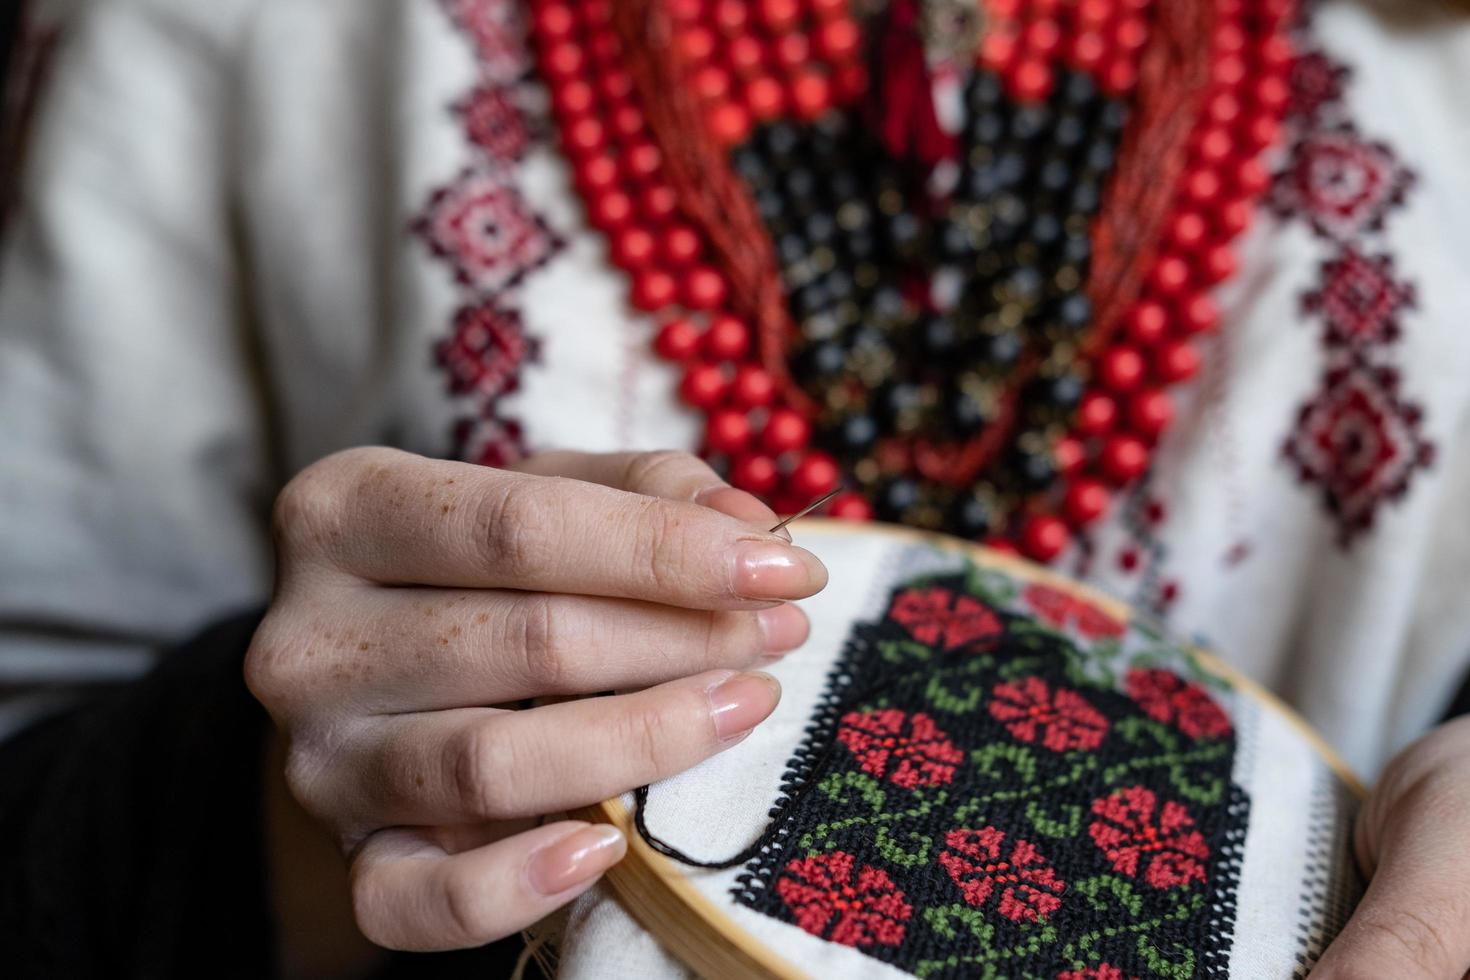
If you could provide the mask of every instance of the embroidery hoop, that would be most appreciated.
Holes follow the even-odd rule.
[[[618,797],[577,812],[579,818],[618,826],[630,843],[627,857],[607,873],[606,879],[625,910],[671,954],[699,976],[716,980],[759,978],[766,980],[796,980],[810,975],[762,944],[687,880],[687,869],[653,850],[634,830],[632,813]],[[1069,593],[1122,620],[1133,614],[1126,604],[1029,561],[944,535],[890,525],[866,524],[856,529],[850,522],[808,517],[790,526],[794,538],[860,533],[885,537],[966,557],[970,561],[1029,583],[1039,583]],[[1366,795],[1366,787],[1321,735],[1275,695],[1208,652],[1189,644],[1189,649],[1208,669],[1230,682],[1241,694],[1287,723],[1360,800]]]

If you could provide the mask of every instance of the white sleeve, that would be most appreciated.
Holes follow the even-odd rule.
[[[270,578],[265,523],[274,476],[268,444],[268,416],[232,229],[229,171],[230,46],[254,4],[210,0],[208,17],[184,18],[155,2],[84,3],[64,22],[28,142],[17,207],[5,229],[0,288],[0,689],[37,691],[50,685],[101,682],[132,676],[149,666],[150,650],[225,612],[262,600]]]

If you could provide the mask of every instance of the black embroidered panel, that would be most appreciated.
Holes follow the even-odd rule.
[[[881,622],[857,625],[784,787],[794,812],[783,814],[778,842],[748,864],[735,893],[740,903],[923,977],[1009,977],[1104,980],[1224,976],[1228,971],[1238,873],[1250,800],[1230,779],[1236,743],[1231,719],[1207,688],[1224,685],[1141,625],[1125,623],[1067,593],[973,569],[969,573],[925,579],[895,590]]]

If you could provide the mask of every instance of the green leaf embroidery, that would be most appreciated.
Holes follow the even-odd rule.
[[[1040,835],[1053,838],[1072,838],[1079,832],[1082,818],[1082,807],[1075,805],[1064,805],[1063,809],[1066,815],[1062,820],[1055,819],[1044,812],[1037,800],[1029,800],[1025,812],[1027,818]]]
[[[1090,905],[1096,910],[1105,912],[1109,910],[1110,902],[1104,898],[1105,894],[1109,895],[1132,916],[1138,915],[1143,906],[1143,899],[1129,881],[1114,875],[1104,874],[1073,883],[1071,890],[1086,897]]]
[[[931,648],[911,640],[888,640],[879,642],[878,647],[880,656],[886,661],[893,664],[900,665],[918,662],[927,662],[932,656]]]
[[[858,795],[875,813],[882,811],[886,798],[886,794],[876,779],[865,773],[848,771],[830,774],[819,784],[818,789],[834,801],[843,804],[850,804],[854,801],[843,791],[848,790],[856,790]]]
[[[1137,950],[1153,974],[1173,980],[1189,980],[1194,976],[1195,956],[1193,950],[1180,944],[1171,944],[1171,950],[1182,959],[1174,960],[1167,958],[1160,950],[1150,943],[1147,936],[1139,935],[1137,942]]]
[[[1024,745],[1008,743],[993,743],[971,752],[970,756],[978,772],[995,779],[1005,778],[1009,775],[1019,777],[1021,783],[1028,784],[1034,780],[1037,766],[1037,761],[1031,749]],[[1004,772],[995,765],[1001,761],[1009,763],[1009,772]]]
[[[916,832],[908,832],[902,835],[918,845],[915,851],[905,850],[894,838],[888,827],[879,826],[876,831],[874,845],[887,861],[899,866],[909,868],[927,863],[933,843],[932,837]]]

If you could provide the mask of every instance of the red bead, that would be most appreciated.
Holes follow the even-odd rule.
[[[719,361],[732,361],[742,359],[750,349],[750,331],[744,323],[735,317],[728,315],[718,315],[713,318],[702,339],[702,347],[707,357]]]
[[[872,519],[874,514],[872,506],[867,499],[857,493],[850,492],[837,495],[827,506],[827,514],[834,518],[855,521],[867,521]]]
[[[1101,518],[1107,511],[1111,501],[1111,496],[1105,485],[1100,481],[1084,478],[1074,482],[1067,488],[1063,499],[1062,508],[1069,521],[1075,526],[1084,526],[1092,523]]]
[[[1234,174],[1234,183],[1237,189],[1246,197],[1255,197],[1264,191],[1270,182],[1270,177],[1265,167],[1257,160],[1253,158],[1244,161],[1238,166]]]
[[[1147,44],[1149,31],[1146,21],[1140,17],[1129,17],[1119,20],[1114,32],[1114,38],[1117,45],[1121,50],[1130,53],[1138,52]]]
[[[810,426],[804,416],[792,409],[777,409],[771,412],[762,433],[761,441],[764,448],[773,453],[779,454],[804,448],[809,441],[811,433]]]
[[[749,134],[751,127],[751,118],[749,112],[741,105],[730,101],[716,106],[708,115],[708,124],[711,132],[720,143],[727,146],[734,146],[744,141]]]
[[[563,2],[541,4],[535,12],[533,19],[533,28],[540,37],[546,40],[562,40],[573,34],[577,27],[577,18],[571,7]]]
[[[732,39],[726,47],[726,57],[732,69],[741,76],[748,77],[763,70],[766,58],[766,49],[761,40],[753,36],[746,36]]]
[[[756,364],[743,364],[737,368],[731,389],[732,398],[737,404],[750,408],[766,407],[774,400],[776,393],[776,384],[769,372]]]
[[[1293,62],[1295,55],[1292,44],[1288,38],[1278,35],[1274,35],[1265,39],[1258,52],[1258,58],[1261,66],[1269,71],[1280,71],[1285,69]]]
[[[658,175],[662,168],[662,155],[657,145],[646,139],[624,148],[623,161],[627,175],[635,183],[640,183]]]
[[[730,479],[732,484],[738,488],[760,496],[767,496],[775,490],[779,482],[779,473],[776,465],[771,456],[756,454],[743,456],[735,460],[730,469]]]
[[[862,98],[868,90],[868,70],[861,61],[854,61],[837,67],[832,74],[832,85],[835,102],[842,105],[848,105]]]
[[[1273,115],[1261,114],[1251,117],[1242,130],[1242,138],[1251,150],[1259,150],[1274,144],[1280,133],[1280,123]]]
[[[601,121],[595,117],[589,115],[576,119],[563,128],[563,139],[569,153],[574,156],[581,156],[600,151],[606,146],[607,140],[606,132]]]
[[[819,51],[833,62],[845,61],[856,56],[861,46],[862,38],[860,29],[855,21],[849,17],[839,17],[830,20],[820,26],[816,33],[816,42]]]
[[[1020,555],[1020,549],[1010,540],[996,536],[993,536],[984,540],[982,544],[991,551],[1006,555]]]
[[[789,70],[798,68],[806,64],[810,55],[810,42],[808,36],[802,32],[783,35],[775,39],[773,45],[776,63]]]
[[[1191,297],[1179,304],[1181,327],[1190,334],[1211,332],[1219,326],[1220,314],[1217,304],[1209,295],[1201,293]]]
[[[1220,91],[1211,96],[1206,105],[1206,114],[1210,121],[1216,125],[1227,126],[1231,125],[1241,118],[1242,110],[1239,98],[1231,91]]]
[[[620,181],[620,168],[615,158],[605,153],[586,156],[575,164],[574,179],[582,193],[589,196],[610,189]]]
[[[1169,331],[1169,316],[1166,306],[1155,300],[1143,300],[1134,304],[1126,314],[1125,322],[1129,338],[1134,342],[1145,347],[1151,346],[1162,340]]]
[[[704,65],[692,75],[692,89],[699,97],[706,100],[722,100],[729,95],[731,88],[731,80],[729,72],[723,67],[716,65]]]
[[[788,32],[796,23],[800,15],[800,5],[798,0],[759,0],[759,11],[761,20],[774,35]]]
[[[749,10],[744,0],[717,0],[713,9],[713,21],[723,32],[732,37],[737,37],[745,33],[745,29],[749,23]]]
[[[1115,96],[1125,95],[1133,90],[1138,80],[1138,70],[1134,61],[1121,58],[1111,59],[1103,68],[1101,82],[1103,90]]]
[[[841,477],[841,473],[837,463],[831,456],[820,452],[809,452],[799,460],[789,476],[788,487],[791,492],[809,500],[825,495],[837,487]]]
[[[1196,212],[1182,212],[1174,216],[1170,225],[1170,236],[1175,245],[1186,251],[1196,248],[1203,243],[1209,232],[1209,227],[1203,216]]]
[[[631,292],[631,302],[638,309],[648,312],[655,312],[672,304],[677,296],[677,283],[673,276],[660,269],[644,269],[634,275]]]
[[[1141,354],[1133,347],[1115,346],[1105,351],[1099,366],[1099,378],[1106,387],[1116,392],[1126,392],[1135,388],[1142,382],[1146,369],[1146,364]]]
[[[1172,295],[1181,291],[1189,284],[1191,277],[1189,262],[1178,255],[1165,255],[1157,260],[1150,276],[1150,284],[1161,294]]]
[[[1135,436],[1120,434],[1111,437],[1105,442],[1099,456],[1099,463],[1105,476],[1116,485],[1128,484],[1140,476],[1147,470],[1150,454],[1147,445]]]
[[[1240,85],[1246,76],[1247,70],[1244,60],[1237,56],[1223,56],[1215,60],[1211,69],[1211,77],[1215,84],[1223,88],[1233,88]]]
[[[611,24],[612,10],[611,0],[583,0],[581,7],[581,15],[584,22],[591,29],[608,26]]]
[[[1022,43],[1030,55],[1040,59],[1044,59],[1055,53],[1061,41],[1062,35],[1055,20],[1045,19],[1037,19],[1028,24],[1022,34]]]
[[[1245,32],[1239,23],[1228,22],[1217,25],[1212,36],[1214,51],[1219,55],[1238,55],[1244,50],[1247,40]]]
[[[1097,32],[1090,30],[1083,30],[1072,39],[1070,53],[1070,61],[1073,66],[1081,70],[1090,72],[1094,71],[1103,63],[1108,51],[1105,39]]]
[[[1079,470],[1086,463],[1086,447],[1080,439],[1072,436],[1065,436],[1057,440],[1053,449],[1053,455],[1058,471],[1064,475],[1069,475]]]
[[[1137,393],[1130,399],[1128,413],[1130,429],[1147,440],[1156,440],[1167,428],[1173,419],[1174,412],[1171,400],[1163,391],[1156,389],[1148,389]]]
[[[1279,114],[1290,101],[1291,93],[1290,87],[1286,79],[1278,75],[1268,75],[1258,80],[1253,87],[1253,93],[1256,104],[1265,111]]]
[[[1229,201],[1219,208],[1215,216],[1217,225],[1221,233],[1227,240],[1238,236],[1248,228],[1253,217],[1253,207],[1250,201],[1242,199]]]
[[[1070,544],[1071,534],[1065,523],[1058,518],[1050,515],[1035,515],[1028,518],[1021,529],[1020,544],[1022,552],[1031,559],[1042,562],[1050,562],[1059,556]]]
[[[666,228],[658,238],[658,252],[665,262],[672,267],[679,268],[689,265],[699,258],[703,248],[701,238],[695,229],[683,223],[675,223]]]
[[[1093,391],[1086,393],[1078,406],[1076,424],[1079,431],[1085,435],[1091,436],[1102,435],[1112,429],[1116,422],[1118,413],[1116,402],[1112,397],[1102,392]]]
[[[590,202],[589,219],[591,224],[605,233],[610,234],[627,224],[634,216],[634,203],[629,195],[618,189],[608,189],[593,196]]]
[[[1007,73],[1007,80],[1011,91],[1017,99],[1028,102],[1044,100],[1050,94],[1054,79],[1051,70],[1045,62],[1033,59],[1028,59],[1017,63],[1013,69]]]
[[[1237,270],[1237,263],[1233,253],[1228,245],[1220,244],[1207,249],[1200,258],[1199,267],[1200,277],[1205,283],[1213,285],[1228,279]]]
[[[593,59],[604,70],[610,70],[620,64],[623,56],[621,41],[611,29],[605,29],[588,38],[587,47]]]
[[[653,183],[639,190],[638,199],[639,213],[648,221],[654,224],[660,224],[670,219],[678,211],[678,202],[677,195],[671,186],[665,183]]]
[[[542,71],[549,79],[572,79],[582,75],[586,60],[582,46],[575,41],[565,40],[556,43],[547,48],[540,61]]]
[[[832,106],[831,86],[826,76],[813,70],[801,71],[790,83],[790,101],[798,117],[804,119],[814,119]]]
[[[705,444],[712,452],[724,455],[740,452],[748,445],[751,437],[751,426],[748,418],[744,411],[735,409],[722,409],[711,413],[708,418],[705,435]]]
[[[1075,16],[1078,24],[1088,28],[1096,28],[1104,24],[1113,17],[1114,9],[1114,3],[1110,0],[1079,0],[1075,9]]]
[[[563,82],[554,83],[551,89],[553,110],[565,120],[574,118],[590,112],[596,105],[596,94],[590,84],[581,79],[571,79]]]
[[[849,15],[849,0],[808,0],[808,7],[812,15],[819,20],[825,20]]]
[[[763,75],[751,79],[746,85],[743,93],[744,103],[756,121],[765,122],[777,118],[782,114],[785,102],[785,88],[779,81],[768,75]]]
[[[685,304],[693,310],[707,310],[714,309],[722,305],[727,295],[727,286],[723,275],[715,269],[707,266],[697,266],[684,273],[681,293]]]
[[[1199,355],[1189,343],[1182,341],[1175,341],[1164,345],[1156,352],[1154,363],[1154,369],[1158,378],[1165,383],[1176,383],[1189,379],[1199,370]]]
[[[704,15],[704,0],[666,0],[670,16],[677,22],[682,24],[696,22]]]
[[[679,30],[675,37],[675,44],[678,51],[687,64],[694,65],[708,60],[714,53],[717,43],[714,33],[706,26],[695,24]]]
[[[1184,194],[1187,199],[1210,210],[1221,195],[1222,185],[1218,173],[1212,169],[1196,169],[1185,175],[1184,182]]]
[[[618,266],[626,270],[633,271],[644,268],[652,259],[655,253],[656,244],[654,236],[643,227],[623,227],[612,236],[611,257]]]
[[[678,316],[664,323],[657,333],[654,343],[655,353],[668,360],[677,361],[687,360],[694,355],[700,343],[700,333],[696,326],[687,319]]]
[[[617,106],[610,115],[613,132],[621,139],[627,141],[642,140],[646,139],[648,131],[642,110],[632,103],[626,102]]]
[[[726,381],[723,373],[718,366],[706,364],[694,364],[687,369],[679,387],[680,397],[687,403],[697,408],[706,409],[712,408],[723,399],[726,389]]]
[[[981,43],[980,61],[987,67],[996,71],[1006,72],[1015,61],[1019,47],[1017,35],[1000,30],[985,33]]]
[[[616,104],[626,100],[633,94],[635,87],[634,81],[630,73],[622,68],[603,70],[597,77],[597,87],[604,100],[611,104]]]
[[[1196,153],[1199,160],[1206,165],[1211,166],[1219,165],[1229,160],[1237,149],[1228,129],[1220,127],[1213,127],[1206,130],[1197,138]]]

